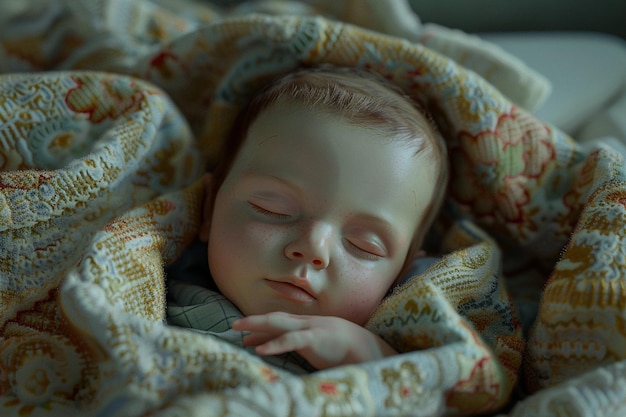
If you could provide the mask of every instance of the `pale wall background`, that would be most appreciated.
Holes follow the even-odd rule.
[[[452,28],[457,28],[469,32],[558,30],[591,31],[610,33],[626,39],[626,0],[409,0],[423,22],[433,22]]]

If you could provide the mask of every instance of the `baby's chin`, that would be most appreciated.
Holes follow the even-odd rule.
[[[260,293],[234,294],[230,297],[226,293],[225,295],[241,312],[244,316],[263,315],[278,312],[304,316],[327,316],[338,317],[356,324],[362,326],[368,322],[379,303],[376,303],[368,308],[362,304],[357,307],[348,303],[338,306],[330,306],[326,304],[324,299],[317,298],[307,302],[296,302],[290,299],[286,299],[280,296],[269,295]]]

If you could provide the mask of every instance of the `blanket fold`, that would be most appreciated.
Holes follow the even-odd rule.
[[[193,1],[167,8],[168,1],[33,2],[29,13],[0,31],[0,230],[0,415],[192,416],[223,415],[415,416],[496,414],[508,404],[507,415],[619,415],[626,403],[626,333],[624,235],[626,216],[626,170],[621,156],[602,144],[587,150],[552,126],[540,122],[477,73],[421,42],[397,37],[318,16],[225,15],[220,10]],[[202,200],[201,174],[212,166],[240,107],[267,80],[300,65],[327,64],[368,68],[389,79],[430,110],[446,138],[452,164],[451,183],[441,224],[442,259],[409,279],[383,302],[366,325],[403,353],[395,357],[302,375],[293,374],[219,338],[166,324],[166,266],[178,258],[197,236]],[[19,13],[2,3],[0,16]],[[107,17],[93,27],[94,15]]]

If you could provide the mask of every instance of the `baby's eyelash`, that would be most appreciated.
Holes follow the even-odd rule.
[[[251,208],[257,212],[267,216],[276,218],[281,219],[285,219],[290,217],[289,215],[281,213],[274,212],[266,209],[251,202],[248,202]]]
[[[377,261],[383,258],[383,256],[376,254],[370,252],[361,248],[350,241],[350,240],[346,239],[348,245],[351,251],[356,252],[356,255],[361,258],[372,261]]]

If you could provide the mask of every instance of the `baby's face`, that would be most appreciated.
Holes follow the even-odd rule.
[[[219,289],[247,315],[281,311],[297,314],[338,316],[359,324],[365,323],[395,280],[403,265],[416,228],[433,196],[435,164],[423,155],[414,156],[414,149],[378,136],[376,131],[352,125],[337,117],[320,115],[299,106],[276,105],[262,113],[250,127],[245,141],[216,197],[210,229],[208,254],[211,272]]]

